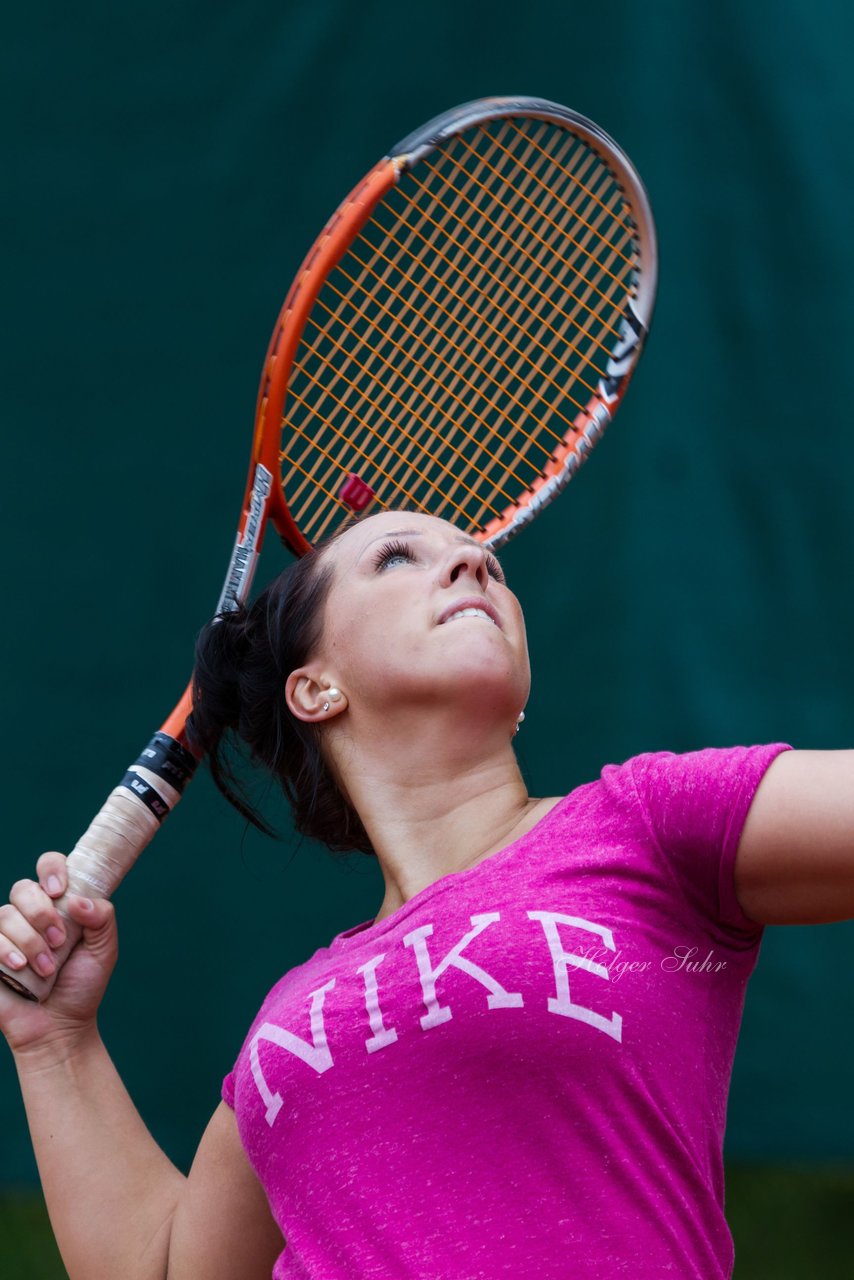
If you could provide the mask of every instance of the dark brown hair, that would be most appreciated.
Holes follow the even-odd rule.
[[[187,728],[191,748],[206,755],[214,783],[238,811],[261,830],[274,833],[249,800],[235,769],[240,739],[252,760],[266,767],[278,781],[290,802],[297,830],[336,851],[357,850],[373,855],[371,843],[358,815],[341,792],[324,757],[318,728],[293,717],[287,706],[284,693],[287,676],[311,657],[321,639],[325,606],[332,580],[333,566],[323,558],[328,543],[304,556],[263,590],[252,604],[220,615],[203,629],[196,644],[192,713]]]

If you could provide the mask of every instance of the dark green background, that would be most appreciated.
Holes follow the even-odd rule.
[[[851,337],[854,293],[854,84],[850,73],[854,12],[842,4],[760,0],[391,4],[386,0],[230,4],[153,0],[144,6],[18,6],[6,16],[2,42],[3,336],[5,579],[4,881],[27,872],[41,848],[68,848],[184,685],[194,633],[216,602],[237,515],[261,356],[285,289],[308,244],[340,198],[392,143],[438,111],[482,94],[525,93],[557,99],[591,116],[621,141],[644,175],[657,217],[663,261],[659,305],[649,348],[616,425],[571,490],[504,557],[527,610],[536,684],[519,748],[534,792],[562,792],[633,752],[784,739],[808,748],[851,744],[854,531]],[[336,863],[318,848],[248,835],[201,778],[119,895],[123,955],[103,1013],[105,1034],[151,1129],[173,1157],[186,1163],[259,1000],[278,975],[341,929],[374,914],[381,896],[376,870],[364,858]],[[852,925],[769,931],[749,998],[730,1104],[729,1153],[736,1158],[854,1160]],[[0,1061],[0,1182],[35,1177],[9,1056]]]

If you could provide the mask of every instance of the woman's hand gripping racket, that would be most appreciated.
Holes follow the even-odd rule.
[[[303,262],[277,321],[262,373],[249,473],[235,546],[216,612],[230,610],[246,599],[268,520],[294,555],[302,555],[349,516],[406,507],[447,518],[494,548],[509,539],[565,487],[613,416],[633,371],[649,326],[656,288],[657,250],[650,208],[638,175],[620,148],[594,124],[559,105],[531,98],[491,98],[451,110],[409,136],[377,164],[336,211]],[[70,890],[89,896],[110,896],[178,799],[197,763],[183,736],[191,705],[189,689],[110,797],[68,859]],[[54,984],[29,969],[1,974],[16,991],[41,1001]],[[58,969],[80,934],[68,920],[68,940],[54,955]]]

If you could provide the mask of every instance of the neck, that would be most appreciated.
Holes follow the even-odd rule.
[[[510,742],[506,723],[492,731],[440,717],[424,724],[420,719],[415,733],[411,720],[397,731],[387,716],[374,734],[363,725],[351,724],[332,749],[337,772],[371,839],[385,882],[385,894],[377,919],[391,914],[417,893],[445,875],[468,868],[522,834],[540,802],[529,798]]]

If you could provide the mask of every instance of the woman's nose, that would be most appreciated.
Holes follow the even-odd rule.
[[[455,546],[446,563],[445,576],[448,586],[467,576],[476,581],[481,590],[486,590],[489,579],[485,553],[482,547],[473,543],[466,543]]]

